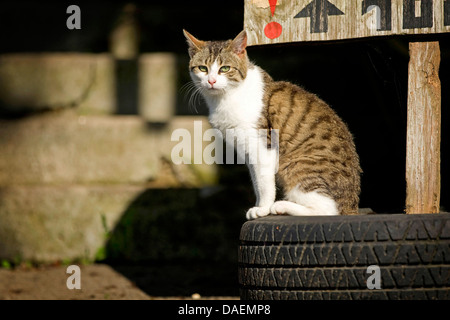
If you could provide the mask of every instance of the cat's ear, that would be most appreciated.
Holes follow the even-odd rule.
[[[231,45],[232,50],[240,57],[242,58],[245,54],[246,52],[245,50],[247,46],[247,35],[245,30],[243,30],[237,35],[235,39],[232,40]]]
[[[192,35],[190,33],[183,29],[183,32],[187,40],[187,42],[189,46],[189,54],[191,58],[197,51],[201,50],[202,46],[203,48],[205,44],[205,42],[201,40],[199,40]]]

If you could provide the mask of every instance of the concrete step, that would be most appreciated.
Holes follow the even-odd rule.
[[[214,184],[218,178],[218,167],[203,162],[202,151],[212,142],[201,142],[202,133],[210,127],[204,116],[187,116],[175,117],[166,125],[150,125],[139,116],[79,116],[73,109],[62,112],[52,112],[19,119],[0,119],[0,185],[58,184],[67,183],[88,184],[92,183],[113,184],[144,184],[157,180],[157,187],[172,186],[198,186]],[[175,165],[171,158],[172,149],[180,142],[171,140],[172,133],[177,129],[181,129],[191,137],[191,164]],[[171,177],[165,177],[169,173],[173,174],[176,181],[170,181]],[[194,159],[201,159],[202,163],[194,165]],[[194,136],[200,137],[200,141],[194,142]],[[196,126],[199,134],[193,134]],[[194,147],[195,142],[200,148]]]
[[[58,185],[41,185],[39,186],[20,186],[0,187],[0,258],[12,260],[46,262],[76,259],[94,259],[101,248],[106,244],[108,231],[113,229],[115,225],[132,201],[144,191],[142,187],[126,185],[104,186]]]
[[[189,143],[192,153],[190,163],[194,163],[194,159],[202,159],[203,150],[211,142],[201,143],[202,131],[209,128],[205,117],[175,117],[167,125],[150,125],[138,116],[80,116],[73,110],[38,114],[20,119],[0,119],[0,259],[50,262],[68,259],[94,259],[105,245],[109,231],[113,229],[126,210],[147,188],[190,187],[199,187],[216,184],[218,180],[218,166],[208,163],[175,165],[171,158],[172,148],[180,142],[170,140],[174,130],[181,129],[187,136],[200,138],[196,147]]]
[[[159,157],[157,138],[158,132],[150,130],[144,121],[136,116],[78,116],[73,111],[50,113],[12,120],[0,120],[0,185],[19,184],[58,183],[143,183],[154,178],[158,171]]]
[[[172,53],[149,53],[141,54],[137,59],[123,60],[115,60],[111,54],[65,53],[13,53],[0,55],[0,114],[9,114],[49,110],[76,109],[77,113],[86,115],[97,114],[138,114],[148,121],[157,122],[167,122],[174,116],[176,101],[178,68],[176,55]]]
[[[0,111],[16,112],[66,109],[76,107],[80,113],[88,113],[107,114],[116,112],[116,94],[115,61],[111,55],[107,54],[65,53],[15,53],[0,55]]]

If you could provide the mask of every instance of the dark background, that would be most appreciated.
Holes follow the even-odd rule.
[[[441,50],[440,76],[442,88],[441,211],[450,211],[449,195],[450,185],[450,141],[449,137],[450,109],[450,35],[446,34],[416,37],[402,36],[335,42],[253,47],[247,48],[250,59],[263,68],[275,79],[291,81],[315,93],[331,105],[348,125],[354,136],[363,171],[360,207],[369,207],[379,213],[400,213],[404,211],[406,185],[405,177],[408,47],[408,41],[440,40]],[[185,290],[186,286],[203,286],[202,281],[210,283],[210,294],[236,294],[236,285],[228,280],[235,277],[235,255],[240,225],[244,222],[244,210],[254,200],[246,167],[223,166],[221,184],[224,191],[217,193],[214,200],[203,200],[199,193],[191,194],[186,190],[188,199],[199,198],[188,209],[168,206],[163,211],[191,214],[200,211],[210,210],[197,218],[189,218],[178,225],[192,226],[191,232],[175,226],[170,219],[163,215],[154,219],[160,232],[180,228],[164,240],[175,247],[184,243],[189,251],[199,247],[202,254],[194,254],[169,256],[161,246],[161,253],[150,257],[146,260],[163,264],[170,260],[175,274],[180,272],[180,264],[186,256],[197,258],[192,274],[204,273],[203,279],[190,280],[189,276],[180,275],[182,282],[174,292],[152,282],[147,287],[160,287],[149,293],[161,294],[194,292]],[[86,1],[7,1],[0,6],[0,53],[21,52],[87,52],[100,53],[108,51],[108,37],[123,7],[126,2]],[[200,0],[180,2],[135,1],[141,37],[140,52],[170,51],[179,55],[179,88],[189,81],[187,69],[188,58],[182,28],[186,29],[201,40],[230,39],[243,29],[243,1],[210,1]],[[144,211],[149,200],[159,202],[162,207],[168,193],[177,194],[180,190],[159,191],[149,190],[147,194],[136,200],[135,205]],[[71,4],[77,4],[81,9],[81,30],[67,30],[66,25],[66,9]],[[178,98],[178,115],[191,114],[186,97],[180,92]],[[198,261],[211,260],[226,267],[217,277],[213,270]],[[200,231],[199,224],[217,225],[213,232],[200,233],[192,240],[192,234]],[[117,246],[110,245],[111,257],[133,260],[131,256],[116,254]],[[128,265],[117,268],[131,277],[138,277]],[[229,249],[217,252],[216,240]],[[198,106],[198,113],[206,114],[205,106]],[[116,233],[125,227],[120,224]],[[161,271],[153,271],[157,277]]]

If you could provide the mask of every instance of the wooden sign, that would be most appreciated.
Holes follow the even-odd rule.
[[[259,45],[292,42],[337,40],[381,36],[411,34],[429,34],[450,32],[450,0],[296,0],[245,0],[244,26],[248,36],[248,45]]]

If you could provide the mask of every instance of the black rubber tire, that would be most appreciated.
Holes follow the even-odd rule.
[[[278,300],[293,299],[297,300],[330,299],[450,299],[450,213],[413,215],[397,214],[382,214],[322,217],[316,216],[306,217],[270,216],[246,222],[241,228],[239,254],[239,279],[241,300]],[[368,289],[367,281],[371,274],[367,269],[370,265],[379,266],[381,285],[381,289]]]

